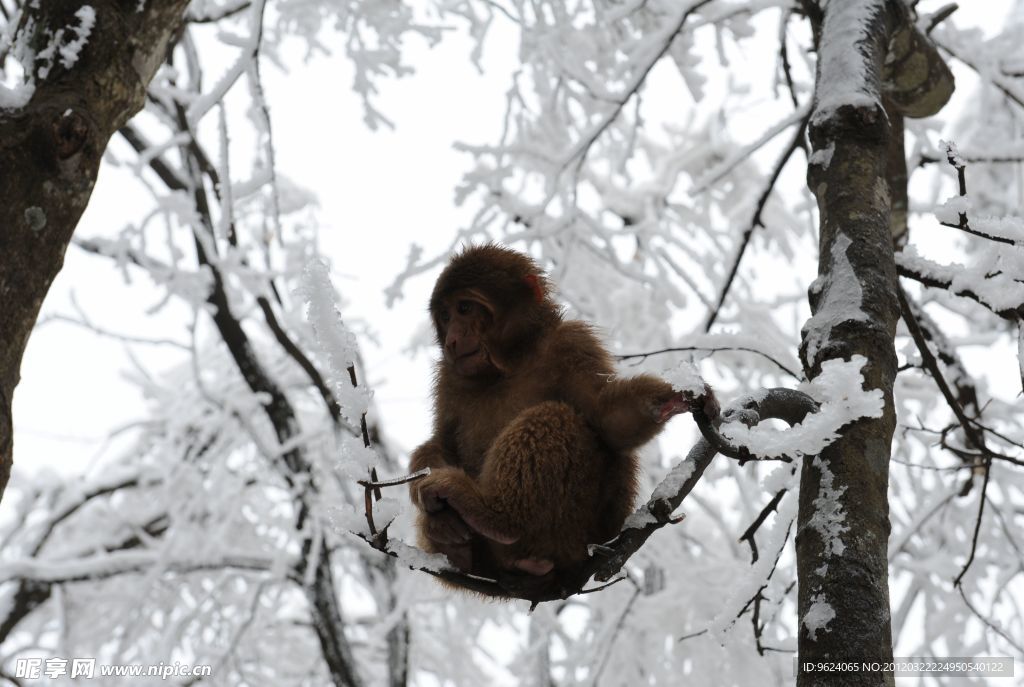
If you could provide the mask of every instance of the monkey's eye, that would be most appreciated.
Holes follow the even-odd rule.
[[[444,310],[439,313],[439,319],[442,324],[446,324],[450,321],[451,317],[449,310]]]
[[[474,303],[468,300],[459,300],[456,304],[456,310],[458,314],[463,315],[467,315],[472,311]]]

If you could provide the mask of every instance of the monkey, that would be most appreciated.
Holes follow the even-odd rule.
[[[410,483],[410,497],[417,509],[418,544],[427,552],[445,554],[455,569],[492,578],[505,574],[543,578],[574,570],[588,558],[587,545],[605,543],[619,532],[637,497],[639,465],[636,450],[660,432],[669,418],[691,409],[688,401],[667,382],[646,374],[624,379],[616,376],[612,358],[588,324],[567,318],[552,296],[550,282],[530,257],[494,243],[466,248],[451,259],[434,286],[428,305],[441,355],[436,364],[433,389],[434,415],[432,436],[411,454],[410,470],[431,469],[429,476]],[[714,399],[708,386],[706,399]]]

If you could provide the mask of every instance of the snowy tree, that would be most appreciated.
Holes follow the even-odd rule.
[[[0,107],[5,163],[6,225],[0,281],[4,286],[4,453],[11,458],[11,397],[27,334],[87,202],[107,140],[116,132],[119,145],[109,153],[134,168],[153,198],[152,213],[110,237],[74,236],[77,248],[106,258],[130,280],[137,271],[164,292],[157,309],[180,302],[189,314],[189,342],[165,341],[182,352],[169,373],[153,376],[140,365],[137,380],[150,404],[150,417],[127,451],[78,484],[49,474],[19,485],[6,535],[5,612],[0,635],[10,657],[55,645],[50,633],[54,611],[64,619],[58,648],[112,662],[187,662],[215,666],[221,683],[361,684],[372,675],[405,685],[407,669],[407,617],[398,606],[395,563],[343,544],[333,510],[363,497],[353,478],[370,478],[376,465],[398,468],[392,455],[371,443],[380,430],[365,418],[371,405],[354,336],[339,319],[335,294],[308,218],[310,195],[276,172],[269,109],[262,90],[261,61],[292,37],[316,46],[323,8],[296,3],[267,18],[266,3],[140,3],[134,6],[25,3],[5,9],[4,52],[11,73]],[[354,38],[350,50],[370,124],[379,118],[372,103],[373,79],[385,71],[402,72],[398,56],[381,49],[410,30],[433,40],[434,30],[416,28],[407,9],[367,5],[338,9],[338,27],[376,41],[371,48]],[[375,622],[366,624],[341,609],[341,586],[358,586]],[[227,112],[241,92],[247,131],[229,129]],[[355,644],[386,659],[375,669],[361,667]],[[253,147],[239,153],[232,138],[237,133]],[[205,69],[213,63],[218,79],[207,83]],[[90,602],[105,609],[99,617],[89,613]],[[231,55],[225,65],[206,54]]]
[[[751,456],[772,445],[775,457],[801,461],[802,475],[786,465],[767,473],[751,464],[711,467],[686,502],[709,512],[701,528],[691,517],[682,528],[699,533],[699,552],[641,549],[630,565],[636,592],[614,607],[615,591],[592,596],[584,614],[596,633],[551,639],[554,676],[611,684],[701,679],[718,684],[747,684],[768,668],[783,683],[791,668],[771,656],[795,651],[810,662],[847,659],[884,663],[892,656],[892,640],[925,656],[1020,651],[1019,572],[998,578],[997,593],[978,581],[996,570],[978,571],[979,536],[988,531],[1002,554],[1019,561],[1010,512],[983,518],[992,491],[991,473],[1020,463],[1010,400],[987,388],[990,376],[969,377],[959,359],[970,339],[949,340],[942,328],[978,315],[949,293],[975,299],[1013,323],[1020,301],[1012,281],[1015,219],[984,220],[984,213],[1017,207],[1017,188],[992,190],[1000,204],[976,208],[961,185],[945,210],[909,202],[908,178],[919,162],[952,160],[961,177],[965,161],[939,140],[933,119],[951,96],[953,80],[943,55],[985,77],[968,82],[1016,122],[1013,60],[951,25],[952,7],[912,8],[901,3],[626,3],[537,4],[507,2],[486,10],[465,2],[458,10],[483,37],[493,22],[508,20],[519,30],[521,66],[510,86],[502,138],[495,144],[463,144],[476,161],[459,198],[479,205],[475,219],[452,243],[497,238],[522,245],[547,262],[572,310],[605,325],[625,364],[672,354],[696,358],[718,388],[749,392],[798,380],[812,395],[863,408],[826,448],[801,450],[802,432],[722,431]],[[934,243],[936,220],[988,243],[961,246],[955,236],[941,239],[967,255],[986,251],[965,267],[919,259],[913,225]],[[750,546],[752,565],[708,597],[722,577],[712,554],[738,561],[735,536]],[[800,684],[888,684],[892,675],[802,673]],[[407,281],[438,263],[415,250],[390,294],[396,298]],[[912,596],[899,598],[895,626],[890,629],[890,570],[901,585],[912,579]],[[740,619],[752,623],[752,645],[763,659],[741,660]],[[912,552],[943,549],[943,571],[914,564]],[[803,148],[818,213],[807,200],[794,154]],[[842,361],[858,370],[837,387],[821,379]],[[971,478],[952,480],[936,504],[934,476],[964,472]],[[951,376],[967,395],[982,394],[968,414],[952,389]],[[954,535],[926,527],[940,514],[948,525],[956,512]],[[916,624],[938,610],[957,623]],[[795,565],[784,545],[794,526],[798,541]],[[629,642],[624,628],[645,628],[645,641]],[[984,492],[976,506],[966,500],[975,481]],[[811,315],[807,320],[800,291],[809,287]],[[1006,343],[1006,331],[997,327],[986,341]],[[890,484],[888,465],[908,463]],[[818,247],[818,279],[804,257],[814,255]],[[792,363],[798,340],[804,372]],[[980,646],[965,639],[973,631],[985,637]],[[979,218],[957,214],[971,203]],[[693,103],[681,103],[680,88],[689,90]],[[915,509],[929,503],[923,524]],[[921,371],[935,384],[925,392]]]
[[[131,376],[148,401],[122,452],[81,477],[15,475],[3,504],[0,626],[4,676],[21,656],[93,655],[105,662],[211,664],[216,684],[709,684],[792,684],[794,662],[884,662],[896,655],[944,658],[1019,655],[1024,649],[1021,471],[1020,219],[1021,8],[993,36],[981,9],[898,1],[593,0],[578,3],[456,0],[416,3],[203,0],[117,5],[0,1],[5,21],[0,121],[5,231],[0,237],[0,404],[0,445],[9,461],[12,394],[25,341],[67,245],[106,260],[135,289],[156,289],[154,312],[177,324],[178,338],[155,338],[147,331],[106,333],[82,311],[70,319],[126,346],[170,348],[173,362],[153,370],[131,354]],[[595,553],[582,588],[498,604],[440,589],[431,576],[449,577],[485,593],[505,592],[497,581],[467,579],[410,547],[404,468],[369,395],[360,355],[372,325],[349,318],[330,265],[359,274],[363,256],[354,237],[346,254],[322,255],[312,196],[281,172],[262,68],[285,68],[341,45],[369,128],[389,127],[395,118],[376,99],[384,77],[410,75],[406,38],[433,44],[456,34],[474,43],[467,60],[500,79],[495,52],[514,63],[496,141],[456,141],[470,166],[454,198],[472,217],[438,252],[415,246],[384,298],[417,300],[449,253],[465,243],[498,240],[529,252],[547,268],[569,313],[600,325],[625,374],[641,369],[679,380],[696,367],[724,401],[723,423],[677,421],[645,458],[642,502],[620,536]],[[106,161],[135,177],[152,198],[145,216],[118,218],[110,235],[73,235],[109,137]],[[798,684],[892,684],[891,671],[804,672]],[[124,78],[131,50],[143,54],[145,80]],[[40,327],[65,316],[44,312]]]
[[[88,202],[108,139],[143,105],[148,84],[161,62],[188,1],[155,2],[135,8],[110,4],[101,8],[71,0],[62,2],[3,4],[4,33],[0,41],[0,60],[21,72],[11,85],[0,85],[0,166],[4,171],[0,186],[3,202],[0,274],[0,329],[5,333],[0,352],[0,495],[9,480],[12,459],[11,408],[23,352],[43,299],[60,266],[72,234]],[[124,41],[88,41],[93,34],[124,36]]]

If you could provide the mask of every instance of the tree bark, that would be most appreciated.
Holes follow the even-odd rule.
[[[68,243],[91,195],[103,152],[111,135],[143,106],[147,89],[180,25],[189,0],[150,0],[142,3],[119,0],[91,0],[95,21],[75,61],[58,53],[52,60],[30,58],[24,68],[35,87],[28,102],[21,107],[0,109],[0,211],[0,497],[8,481],[13,459],[11,405],[20,374],[21,359],[44,297],[61,266]],[[63,31],[63,45],[77,34],[71,29],[82,26],[82,0],[51,0],[24,3],[16,41],[35,56],[54,44],[58,31]]]
[[[899,313],[893,246],[893,201],[886,174],[895,171],[890,148],[894,127],[882,103],[888,101],[891,115],[925,116],[939,110],[952,92],[952,77],[925,37],[916,31],[905,6],[897,0],[854,0],[824,5],[804,0],[818,45],[815,101],[808,131],[813,149],[807,183],[817,199],[820,214],[819,277],[809,290],[813,318],[805,328],[801,353],[809,379],[819,374],[825,361],[864,356],[865,389],[881,389],[885,406],[880,418],[862,418],[844,428],[840,439],[802,466],[797,538],[800,687],[893,685],[892,672],[855,670],[840,672],[804,669],[809,665],[847,661],[885,664],[892,660],[887,551],[889,529],[887,493],[891,440],[896,423],[892,392],[896,373],[894,339]],[[905,221],[897,216],[895,229]]]

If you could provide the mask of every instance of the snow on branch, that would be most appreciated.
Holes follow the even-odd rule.
[[[356,338],[344,323],[337,306],[334,288],[329,277],[327,265],[317,257],[308,262],[303,271],[297,293],[307,305],[307,317],[326,365],[325,376],[343,415],[362,429],[362,443],[351,437],[343,438],[345,460],[341,466],[352,476],[361,478],[379,462],[376,452],[370,447],[365,417],[369,409],[371,394],[366,386],[358,384],[355,370],[359,356]]]
[[[973,299],[1001,317],[1013,320],[1020,319],[1021,310],[1024,306],[1024,254],[1021,250],[1024,245],[1024,220],[1018,217],[979,217],[973,210],[972,200],[967,190],[966,164],[954,142],[943,142],[947,161],[957,172],[958,193],[935,209],[935,216],[942,225],[959,230],[982,241],[972,253],[971,265],[953,264],[943,265],[922,256],[914,246],[908,245],[895,255],[897,267],[901,276],[910,277],[928,286],[944,289],[956,295]]]
[[[332,389],[342,408],[342,412],[351,420],[358,422],[360,417],[369,407],[370,395],[365,387],[356,387],[351,382],[349,369],[355,365],[358,359],[358,348],[355,336],[344,323],[337,307],[334,288],[330,280],[326,264],[319,259],[312,259],[305,265],[297,292],[307,304],[307,318],[314,332],[317,343],[328,364],[326,374]]]
[[[831,266],[812,282],[809,290],[812,299],[817,298],[815,313],[803,326],[803,337],[806,344],[807,360],[812,366],[817,360],[818,355],[829,344],[834,329],[847,321],[866,322],[870,319],[863,310],[863,290],[847,254],[847,250],[852,244],[852,239],[840,232],[832,243],[830,255]]]
[[[864,390],[861,370],[868,361],[863,356],[855,355],[850,361],[830,360],[822,363],[821,373],[812,381],[801,385],[800,389],[820,404],[818,410],[790,428],[782,431],[760,426],[748,427],[735,423],[723,426],[722,434],[729,441],[744,448],[757,458],[801,457],[815,455],[840,437],[840,430],[846,425],[863,417],[881,417],[884,405],[882,391],[877,389]]]
[[[834,118],[840,107],[847,106],[858,108],[882,108],[877,96],[879,90],[878,75],[870,73],[861,45],[871,40],[872,25],[878,15],[885,11],[883,1],[870,2],[831,2],[825,10],[820,47],[817,85],[812,125],[819,126]]]
[[[253,60],[257,59],[262,38],[262,28],[265,0],[256,0],[250,10],[250,22],[249,35],[236,43],[242,51],[233,64],[210,90],[196,98],[189,106],[187,112],[187,117],[190,127],[194,129],[205,114],[215,105],[222,102],[227,92],[248,69]]]
[[[84,5],[74,12],[74,23],[54,31],[37,25],[34,17],[29,17],[19,29],[13,41],[11,53],[15,60],[21,64],[26,78],[24,83],[11,87],[0,83],[0,109],[14,109],[24,107],[35,93],[37,83],[47,78],[54,66],[58,65],[68,71],[77,63],[80,53],[87,43],[96,22],[96,12],[92,6]],[[45,46],[37,52],[32,46],[45,41]],[[0,39],[0,55],[4,52],[4,41]]]
[[[999,315],[1018,309],[1024,301],[1024,285],[1012,274],[991,271],[993,264],[1000,262],[999,255],[978,255],[974,264],[968,266],[955,263],[943,265],[922,257],[913,246],[908,246],[896,254],[896,263],[901,275],[912,278],[926,285],[944,289],[955,295],[971,298]]]
[[[18,579],[27,579],[41,582],[56,583],[104,579],[123,574],[143,572],[154,567],[159,567],[168,572],[187,573],[208,570],[235,569],[259,572],[268,572],[276,568],[274,558],[246,553],[227,553],[214,557],[168,560],[163,552],[143,551],[111,552],[74,560],[51,561],[37,558],[12,561],[0,565],[0,583]]]
[[[66,69],[71,69],[77,61],[80,52],[87,42],[96,20],[95,10],[89,5],[83,5],[74,13],[79,24],[70,26],[67,30],[75,36],[64,43],[62,32],[59,31],[50,47],[55,47],[60,56],[60,63]],[[40,76],[45,78],[45,74],[40,72]]]
[[[651,36],[647,49],[641,52],[633,75],[626,83],[619,93],[615,94],[612,108],[596,123],[581,135],[575,144],[561,156],[560,168],[565,169],[575,161],[585,158],[591,146],[618,117],[624,107],[634,95],[638,93],[653,68],[667,53],[689,17],[711,0],[699,0],[693,2],[679,13],[678,18],[665,24],[663,28]]]

